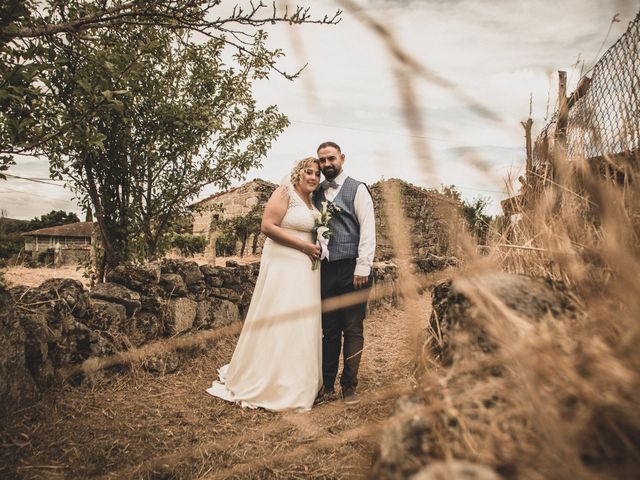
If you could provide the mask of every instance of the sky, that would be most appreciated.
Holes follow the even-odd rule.
[[[299,79],[292,82],[276,74],[256,84],[253,92],[259,106],[277,105],[292,123],[276,141],[260,167],[250,171],[246,178],[232,182],[235,186],[257,177],[279,183],[298,159],[314,155],[318,144],[329,139],[339,144],[346,157],[344,168],[350,176],[368,183],[396,177],[429,189],[454,184],[466,199],[487,198],[489,214],[500,213],[499,201],[509,196],[508,187],[518,189],[514,179],[524,172],[524,131],[520,123],[529,117],[530,99],[534,139],[555,109],[558,69],[567,71],[570,92],[581,76],[624,31],[640,9],[640,0],[394,0],[362,0],[353,2],[390,30],[405,51],[423,66],[454,86],[459,95],[423,78],[415,78],[413,102],[423,127],[418,133],[408,127],[401,102],[402,95],[393,71],[391,58],[382,40],[346,8],[338,25],[267,26],[269,46],[282,48],[287,53],[278,66],[291,72],[308,63]],[[0,206],[12,218],[30,219],[56,208],[81,213],[70,191],[48,179],[48,160],[24,157],[8,173],[40,180],[36,182],[12,178],[0,184]],[[338,0],[318,0],[297,3],[311,6],[311,15],[323,16],[343,7]],[[474,113],[462,95],[487,108],[495,115],[495,120]],[[202,190],[200,199],[218,191],[213,185]],[[415,152],[416,135],[420,137],[420,152]],[[620,22],[611,23],[617,13]]]

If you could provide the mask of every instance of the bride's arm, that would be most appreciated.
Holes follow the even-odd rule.
[[[286,187],[280,186],[273,193],[266,204],[261,225],[261,232],[273,240],[281,244],[301,251],[311,257],[317,257],[320,253],[320,249],[319,245],[300,239],[287,233],[280,225],[288,209],[289,195]]]

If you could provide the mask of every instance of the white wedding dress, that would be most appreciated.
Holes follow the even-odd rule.
[[[293,409],[310,410],[322,383],[322,372],[321,368],[322,344],[320,283],[320,269],[313,271],[310,257],[297,250],[267,239],[264,245],[258,278],[242,331],[230,363],[218,369],[219,377],[207,391],[211,395],[251,408],[261,407],[273,411]],[[313,211],[308,208],[292,186],[288,184],[289,206],[280,226],[291,235],[310,241],[314,220]]]

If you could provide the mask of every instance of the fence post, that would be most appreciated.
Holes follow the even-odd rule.
[[[559,78],[558,89],[558,115],[554,138],[554,148],[551,156],[552,172],[552,179],[557,183],[562,183],[566,178],[563,174],[567,167],[566,162],[566,154],[567,140],[566,135],[567,131],[568,117],[567,84],[567,75],[565,71],[558,71]]]
[[[525,174],[526,184],[529,185],[531,184],[531,174],[533,166],[532,165],[533,161],[532,156],[532,139],[531,135],[533,120],[529,117],[526,122],[520,122],[525,131],[526,149],[526,169]]]

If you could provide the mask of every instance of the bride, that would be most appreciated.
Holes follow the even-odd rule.
[[[219,377],[207,391],[211,395],[252,408],[260,407],[274,411],[293,409],[310,409],[322,384],[321,355],[322,345],[320,282],[320,269],[312,270],[312,259],[320,257],[322,247],[312,242],[312,232],[316,213],[309,197],[319,184],[320,172],[318,159],[311,157],[298,161],[291,173],[290,180],[275,190],[266,204],[260,230],[268,237],[264,244],[259,274],[243,328],[230,363],[218,369]]]

